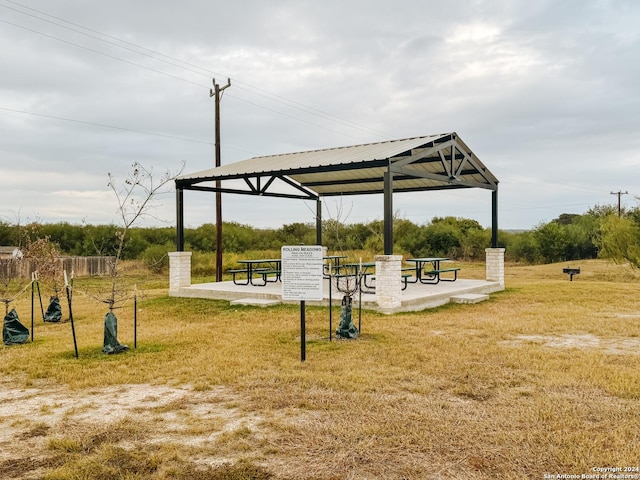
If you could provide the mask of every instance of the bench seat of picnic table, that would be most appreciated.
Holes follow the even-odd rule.
[[[455,281],[457,278],[457,272],[461,269],[459,268],[441,268],[441,269],[425,271],[427,275],[437,276],[440,281]],[[449,272],[453,272],[454,274],[453,278],[443,278],[439,276],[443,273],[451,273]]]

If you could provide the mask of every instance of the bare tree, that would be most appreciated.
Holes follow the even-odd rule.
[[[117,212],[120,222],[115,250],[109,262],[109,271],[111,279],[111,288],[108,298],[105,302],[112,311],[118,297],[121,293],[118,288],[118,282],[120,271],[120,263],[128,237],[129,230],[137,222],[146,217],[157,218],[154,214],[155,205],[153,201],[155,196],[168,189],[168,185],[179,175],[184,167],[184,162],[178,172],[172,173],[167,170],[158,179],[154,178],[153,169],[148,169],[138,162],[134,162],[132,166],[132,170],[124,181],[118,182],[111,173],[107,173],[109,180],[108,185],[114,193],[118,203]]]
[[[18,244],[9,258],[2,259],[0,262],[0,302],[5,303],[5,313],[7,313],[9,305],[20,294],[16,293],[23,288],[22,282],[20,276],[20,271],[23,255],[22,250]],[[20,241],[22,227],[18,218],[15,224],[18,230]]]
[[[344,234],[342,230],[353,209],[353,204],[352,202],[347,212],[344,206],[342,196],[335,205],[335,215],[332,215],[331,209],[327,208],[329,219],[324,221],[325,232],[337,246],[339,252],[343,255],[346,248],[344,244],[343,245]]]
[[[132,170],[124,181],[120,183],[109,173],[109,186],[115,194],[118,204],[117,213],[121,221],[121,225],[116,234],[117,238],[114,255],[109,260],[109,271],[111,279],[111,285],[108,297],[104,302],[108,304],[109,310],[105,317],[104,341],[103,352],[111,354],[121,352],[128,349],[128,346],[120,344],[117,338],[117,319],[113,312],[116,302],[124,299],[124,290],[118,287],[121,274],[120,263],[128,237],[129,231],[135,223],[145,217],[158,218],[152,213],[155,207],[153,200],[156,195],[165,190],[179,172],[174,174],[167,171],[158,179],[154,178],[152,169],[147,169],[136,161],[132,166]]]
[[[17,248],[13,253],[11,257],[0,262],[0,302],[5,303],[5,315],[8,311],[8,306],[19,295],[15,292],[20,289],[19,272],[20,263],[22,258],[22,252]]]
[[[61,277],[60,258],[61,254],[57,245],[51,241],[50,236],[43,236],[40,231],[40,223],[32,223],[26,229],[26,233],[24,236],[24,246],[23,248],[24,258],[32,262],[32,268],[38,272],[38,277],[51,285],[57,298],[62,288]]]

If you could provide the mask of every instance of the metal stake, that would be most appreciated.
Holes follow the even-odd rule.
[[[306,359],[306,337],[305,333],[306,329],[305,320],[305,301],[301,299],[300,304],[300,317],[301,339],[301,362],[304,362]]]
[[[76,336],[74,323],[72,311],[72,298],[67,278],[66,269],[64,272],[64,278],[66,294],[68,302],[69,312],[69,316],[71,324],[74,344],[75,356],[77,358],[79,357]]]
[[[137,348],[137,291],[135,287],[134,288],[134,348]]]
[[[34,339],[34,309],[35,297],[34,278],[33,274],[32,272],[31,297],[31,340],[33,343]]]
[[[38,277],[37,272],[34,272],[35,276],[35,280],[37,288],[41,310],[43,322],[45,319],[45,314],[44,310],[43,305],[40,288],[39,285],[39,281]]]

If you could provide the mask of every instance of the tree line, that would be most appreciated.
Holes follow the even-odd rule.
[[[506,260],[534,264],[595,258],[601,256],[632,258],[640,242],[640,207],[619,210],[611,206],[595,206],[583,214],[563,214],[548,223],[542,223],[528,231],[498,231],[498,245],[506,249]],[[461,260],[483,260],[491,241],[491,230],[482,226],[476,220],[454,217],[436,217],[420,225],[399,217],[394,219],[394,253],[412,256],[441,256]],[[0,221],[0,245],[17,246],[25,243],[25,232],[47,238],[56,245],[62,254],[76,256],[109,255],[119,247],[123,228],[115,225],[81,225],[65,223],[39,224],[36,229]],[[316,226],[311,223],[291,223],[278,228],[261,229],[235,222],[224,222],[223,227],[223,250],[226,254],[260,250],[279,250],[283,244],[316,244]],[[349,224],[330,219],[323,221],[323,243],[331,252],[355,250],[371,251],[374,255],[383,251],[383,220]],[[140,259],[156,261],[175,248],[176,231],[174,227],[130,227],[122,254],[122,259]],[[204,224],[196,228],[186,228],[184,232],[186,250],[197,252],[214,252],[216,233],[214,224]]]

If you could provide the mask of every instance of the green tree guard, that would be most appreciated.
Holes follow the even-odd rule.
[[[336,331],[336,338],[351,339],[356,338],[359,334],[358,330],[355,326],[352,320],[352,296],[345,295],[342,300],[339,326]]]
[[[7,345],[26,343],[29,337],[29,331],[19,320],[18,314],[14,308],[4,317],[3,336],[3,342]]]
[[[53,295],[50,299],[50,303],[44,316],[44,322],[60,322],[62,318],[62,314],[61,305],[58,297]]]
[[[111,311],[105,315],[104,332],[104,336],[103,353],[112,354],[119,353],[129,349],[128,345],[120,344],[117,339],[117,318]]]

